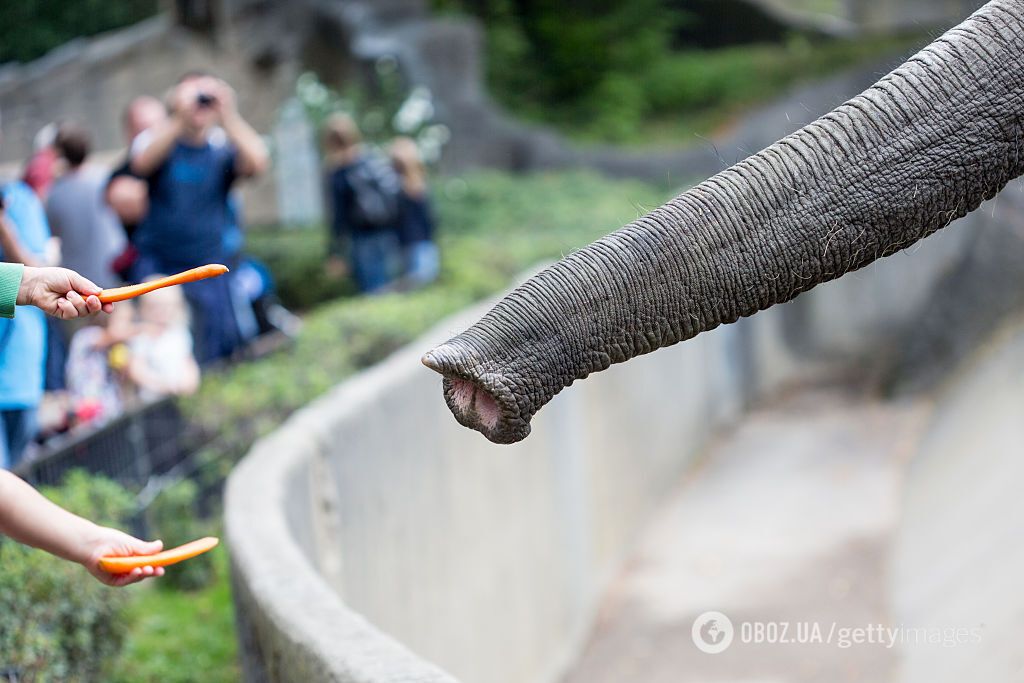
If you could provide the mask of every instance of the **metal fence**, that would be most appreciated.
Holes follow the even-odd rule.
[[[181,478],[195,476],[200,466],[194,456],[201,448],[218,445],[219,439],[216,434],[205,433],[182,415],[175,397],[167,397],[134,407],[102,427],[75,432],[49,440],[37,456],[19,463],[13,471],[35,486],[58,486],[70,470],[81,469],[113,479],[139,495],[141,509],[165,486]],[[256,360],[281,350],[292,343],[292,338],[280,332],[270,332],[259,336],[232,360],[204,370],[204,381],[217,381],[217,376],[234,363]],[[201,497],[207,497],[212,491],[203,491]]]
[[[135,491],[145,488],[152,476],[166,473],[184,460],[194,445],[195,435],[190,433],[174,398],[164,398],[129,411],[99,428],[56,438],[46,445],[40,455],[18,465],[14,471],[34,486],[59,485],[68,471],[78,468],[106,476]]]

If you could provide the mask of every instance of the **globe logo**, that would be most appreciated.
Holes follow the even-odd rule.
[[[697,648],[706,654],[718,654],[727,649],[733,641],[734,629],[732,622],[725,614],[715,611],[709,611],[701,614],[695,619],[691,631],[693,641]]]

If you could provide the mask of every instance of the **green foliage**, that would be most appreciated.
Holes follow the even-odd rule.
[[[0,24],[0,63],[11,61],[26,62],[39,57],[73,38],[92,35],[131,24],[154,15],[158,7],[158,0],[120,0],[116,2],[105,0],[19,0],[3,3],[2,20]]]
[[[147,516],[152,536],[162,539],[165,547],[170,548],[213,534],[214,525],[212,521],[200,519],[197,514],[196,503],[198,487],[194,481],[186,479],[175,483],[162,491],[147,508]],[[158,585],[165,589],[193,590],[209,584],[214,579],[214,567],[211,554],[207,553],[170,568]]]
[[[250,231],[246,239],[246,251],[267,265],[274,276],[277,294],[283,304],[290,309],[304,311],[319,303],[356,293],[356,289],[351,279],[332,277],[326,272],[324,266],[327,249],[326,231],[321,225],[301,228]]]
[[[241,679],[237,658],[237,647],[233,621],[233,610],[228,573],[227,552],[220,547],[203,557],[212,557],[216,579],[210,586],[197,591],[162,590],[160,582],[145,582],[134,588],[135,593],[124,617],[131,627],[121,653],[107,680],[114,683],[230,683]],[[195,562],[196,558],[170,569],[176,569]]]
[[[743,110],[798,82],[917,45],[918,37],[870,38],[859,40],[812,40],[795,32],[785,41],[702,50],[684,46],[678,51],[671,47],[678,28],[686,25],[691,35],[713,18],[701,14],[701,3],[659,0],[622,3],[598,0],[567,4],[548,0],[435,0],[436,9],[472,14],[482,20],[487,30],[487,76],[490,90],[501,103],[522,118],[555,126],[568,135],[585,142],[641,143],[692,142],[697,134],[708,134]],[[832,0],[812,0],[815,5],[832,7]]]
[[[567,101],[586,102],[602,91],[606,78],[642,72],[665,54],[673,29],[683,17],[663,0],[635,0],[625,3],[614,0],[583,0],[567,3],[550,0],[436,0],[435,7],[441,11],[469,13],[480,18],[488,28],[488,79],[498,94],[513,96],[518,102],[546,105]]]
[[[129,592],[103,586],[80,567],[0,537],[0,668],[15,672],[24,680],[55,681],[85,681],[102,680],[112,659],[120,651],[126,632],[124,611]],[[61,488],[44,490],[45,495],[70,510],[104,525],[123,527],[134,506],[134,499],[127,491],[112,481],[76,471],[70,474]]]
[[[398,62],[392,57],[382,57],[375,63],[375,78],[371,89],[354,81],[347,82],[343,91],[339,91],[322,82],[314,72],[304,72],[297,80],[295,94],[313,128],[320,131],[330,116],[340,113],[347,114],[356,122],[365,140],[372,146],[382,146],[397,136],[408,136],[415,140],[425,163],[437,162],[442,147],[449,140],[449,131],[445,125],[433,123],[434,110],[430,91],[421,85],[409,92],[398,70]]]
[[[906,43],[889,39],[854,42],[813,43],[801,38],[793,38],[784,45],[757,45],[680,53],[662,61],[644,76],[650,111],[656,115],[669,115],[675,112],[714,109],[725,110],[764,99],[799,80],[826,74],[853,63],[893,51]]]

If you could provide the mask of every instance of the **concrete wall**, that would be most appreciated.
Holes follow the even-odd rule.
[[[1024,570],[1024,498],[1021,494],[1024,466],[1024,318],[1007,326],[946,383],[938,397],[930,425],[907,474],[900,531],[895,544],[890,580],[894,623],[941,630],[957,629],[978,630],[980,643],[904,647],[900,681],[907,683],[951,683],[955,681],[1024,681],[1024,657],[1020,655],[1019,635],[1024,616],[1020,598],[1020,583]]]
[[[533,435],[517,446],[496,446],[454,423],[441,398],[438,378],[418,364],[421,352],[470,323],[484,311],[472,309],[307,407],[255,448],[232,474],[226,496],[226,530],[233,563],[247,680],[424,681],[449,681],[448,674],[471,683],[545,683],[554,679],[574,653],[593,620],[596,600],[632,542],[632,535],[710,436],[735,417],[748,400],[842,362],[873,360],[908,323],[972,236],[970,224],[945,230],[914,247],[781,306],[599,374],[563,392],[535,418]]]

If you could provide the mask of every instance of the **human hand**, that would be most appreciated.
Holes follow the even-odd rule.
[[[74,271],[68,269],[55,267],[33,267],[25,266],[16,301],[18,305],[32,305],[55,317],[66,319],[88,316],[103,311],[109,313],[113,310],[112,304],[102,304],[97,296],[103,289]]]
[[[199,84],[200,91],[212,97],[212,101],[209,106],[220,116],[222,121],[227,118],[237,115],[237,105],[235,91],[224,81],[217,78],[209,77],[201,80]]]
[[[163,547],[162,541],[143,541],[116,529],[97,526],[95,532],[84,539],[81,563],[96,579],[107,585],[119,587],[138,582],[146,578],[163,576],[165,572],[163,567],[146,566],[134,569],[124,574],[112,574],[102,569],[99,564],[100,558],[107,556],[129,556],[150,555],[160,552]]]

